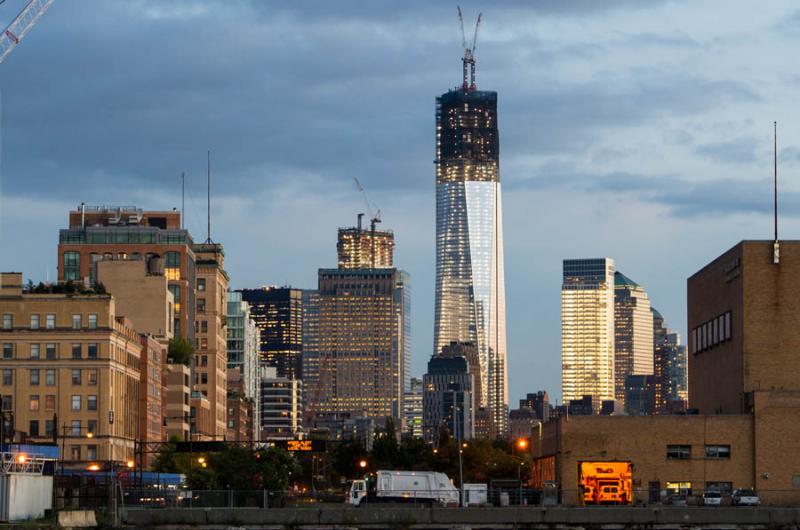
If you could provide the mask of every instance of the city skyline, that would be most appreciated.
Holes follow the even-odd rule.
[[[54,241],[66,211],[81,202],[135,204],[151,209],[180,207],[180,171],[188,171],[187,226],[199,241],[205,236],[204,150],[212,148],[214,238],[225,243],[232,288],[254,287],[265,283],[312,288],[315,268],[336,263],[327,242],[335,230],[364,208],[351,180],[356,172],[398,236],[397,264],[414,275],[414,375],[423,373],[433,335],[433,203],[430,183],[432,98],[457,75],[458,32],[453,5],[397,7],[400,17],[373,7],[358,16],[368,29],[356,39],[346,29],[327,34],[323,26],[339,16],[325,9],[308,20],[289,8],[269,14],[250,6],[227,11],[223,3],[164,8],[153,2],[112,8],[88,2],[67,8],[58,5],[7,62],[3,98],[3,198],[0,246],[25,250],[17,256],[0,256],[2,270],[21,270],[35,280],[55,279]],[[761,180],[769,175],[770,125],[775,114],[781,122],[781,163],[792,172],[800,152],[792,140],[794,111],[781,102],[796,81],[787,76],[757,87],[755,81],[777,64],[763,51],[797,44],[790,6],[775,4],[755,14],[743,4],[731,3],[725,24],[709,29],[697,13],[712,12],[711,4],[657,3],[644,9],[623,1],[610,7],[544,5],[536,10],[466,3],[467,16],[483,9],[488,17],[479,39],[480,84],[501,92],[500,117],[503,130],[511,400],[542,387],[558,396],[558,335],[558,271],[561,259],[586,255],[613,255],[642,284],[670,323],[686,338],[684,278],[714,255],[707,242],[731,247],[738,239],[768,234],[769,193],[760,194]],[[289,50],[268,38],[256,54],[239,55],[246,47],[237,40],[230,51],[214,49],[220,60],[253,71],[311,58],[309,51],[343,34],[337,50],[355,55],[363,38],[377,50],[337,74],[330,65],[321,71],[326,74],[296,95],[288,94],[308,81],[276,67],[276,80],[236,79],[247,105],[231,109],[233,85],[201,87],[211,71],[196,60],[208,56],[204,48],[186,52],[200,38],[190,27],[234,27],[252,13],[256,14],[248,36],[276,30],[273,23],[258,31],[256,25],[276,19],[301,33],[293,24],[309,24],[309,41]],[[270,123],[304,122],[306,117],[269,102],[265,88],[282,89],[299,104],[323,97],[319,120],[302,135],[291,129],[287,137],[320,146],[323,157],[304,161],[270,132]],[[363,94],[343,109],[356,132],[334,130],[331,124],[347,123],[328,103],[343,100],[342,92]],[[387,93],[385,82],[399,75],[394,60],[388,73],[386,55],[415,62],[413,70],[396,81],[401,90]],[[195,98],[160,97],[181,89],[184,79],[191,79]],[[396,105],[398,130],[384,131],[377,126]],[[147,39],[147,49],[130,45],[132,35],[179,35]],[[103,73],[107,84],[85,91],[84,80]],[[336,150],[360,153],[345,163],[330,154]],[[798,194],[789,186],[781,204],[795,205]],[[141,67],[157,48],[162,61],[150,68]],[[425,19],[426,26],[401,38],[412,23]],[[785,235],[798,228],[797,219],[786,216]],[[38,91],[59,85],[59,97],[49,98]],[[270,120],[250,120],[245,112],[258,108],[259,118],[274,114]],[[222,136],[243,137],[243,146],[230,146]],[[390,148],[397,135],[408,141],[403,150]],[[0,15],[16,13],[18,6],[9,0]],[[765,58],[764,64],[748,69],[755,53]],[[43,147],[37,140],[46,127],[52,135]],[[620,229],[630,232],[625,242],[616,242]],[[736,103],[736,113],[713,102]],[[117,90],[118,82],[141,90]],[[587,20],[596,31],[580,32]],[[179,31],[155,31],[160,24]],[[255,145],[249,136],[266,138]]]

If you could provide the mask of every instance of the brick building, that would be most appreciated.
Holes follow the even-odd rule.
[[[742,241],[688,279],[689,376],[689,402],[699,415],[640,417],[562,417],[547,423],[531,445],[534,458],[533,485],[551,482],[559,488],[565,504],[579,504],[584,501],[585,483],[578,473],[581,462],[603,463],[630,462],[632,487],[635,501],[655,501],[666,491],[694,496],[712,488],[723,492],[738,488],[755,488],[765,504],[800,504],[800,373],[795,353],[800,349],[800,314],[797,303],[800,292],[800,241],[781,241],[779,263],[773,261],[773,241]]]

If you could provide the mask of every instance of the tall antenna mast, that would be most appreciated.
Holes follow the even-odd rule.
[[[211,178],[210,151],[210,149],[207,153],[207,233],[208,237],[207,238],[206,243],[210,244],[213,243],[211,236],[211,213],[210,200]]]
[[[182,172],[181,177],[182,190],[181,215],[181,229],[184,229],[185,225],[185,172]]]
[[[773,256],[773,264],[779,264],[780,256],[780,251],[778,237],[778,206],[777,183],[777,122],[774,120],[774,181],[773,192],[774,205],[773,203],[774,211],[774,233]]]

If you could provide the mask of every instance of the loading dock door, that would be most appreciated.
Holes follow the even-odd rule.
[[[631,463],[626,461],[615,461],[611,462],[580,462],[579,485],[582,492],[584,504],[590,505],[605,504],[628,505],[633,504],[632,475]]]

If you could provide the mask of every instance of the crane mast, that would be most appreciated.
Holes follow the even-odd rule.
[[[21,41],[28,32],[51,6],[54,0],[30,0],[17,16],[5,29],[0,37],[0,63],[2,63],[9,54]]]

